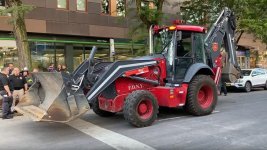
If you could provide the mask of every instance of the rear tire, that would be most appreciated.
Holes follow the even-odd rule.
[[[267,80],[264,87],[264,90],[267,90]]]
[[[137,90],[128,95],[125,101],[124,106],[123,112],[125,120],[126,120],[131,124],[137,127],[144,127],[149,126],[157,119],[158,109],[159,107],[157,101],[155,97],[151,92],[144,90]]]
[[[189,85],[188,89],[186,106],[185,107],[187,112],[191,114],[191,115],[200,116],[211,114],[215,108],[216,107],[218,95],[217,94],[217,88],[214,82],[209,76],[205,75],[196,75],[192,80]]]
[[[250,92],[252,87],[252,86],[250,82],[246,82],[245,85],[245,90],[244,88],[245,92]]]
[[[94,112],[98,115],[102,117],[110,117],[115,115],[117,113],[111,112],[110,112],[103,110],[99,108],[99,103],[97,98],[96,98],[92,100],[91,106]]]

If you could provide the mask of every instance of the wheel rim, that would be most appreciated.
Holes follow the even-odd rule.
[[[151,101],[146,99],[144,100],[143,100],[138,104],[137,109],[138,114],[140,118],[145,120],[150,118],[152,116],[153,112],[153,106]]]
[[[201,107],[205,109],[209,107],[210,106],[212,102],[214,97],[213,94],[214,94],[212,88],[210,86],[206,85],[205,85],[201,87],[197,94],[197,98],[199,103]]]

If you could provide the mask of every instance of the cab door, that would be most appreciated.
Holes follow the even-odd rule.
[[[251,74],[251,76],[252,86],[256,86],[261,84],[261,78],[260,80],[261,76],[260,78],[260,72],[257,70],[253,70]]]
[[[177,33],[176,43],[175,56],[174,63],[175,61],[174,70],[174,81],[178,83],[181,83],[184,79],[187,71],[191,65],[195,62],[194,59],[194,53],[192,48],[193,34],[192,32],[188,32],[184,31],[183,32],[179,31]]]
[[[265,70],[261,69],[257,70],[259,71],[259,78],[258,76],[259,80],[259,83],[257,84],[261,85],[265,85],[266,81],[266,74]]]

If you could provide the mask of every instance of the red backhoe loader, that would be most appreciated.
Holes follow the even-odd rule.
[[[177,21],[174,25],[161,27],[153,25],[150,29],[150,55],[129,60],[124,61],[106,62],[93,58],[97,50],[94,46],[89,58],[82,63],[72,74],[60,73],[37,73],[32,75],[35,77],[35,82],[29,90],[22,102],[15,108],[19,112],[30,116],[37,121],[46,121],[67,122],[83,114],[91,107],[96,114],[105,117],[112,116],[119,112],[123,112],[125,119],[131,124],[137,127],[143,127],[151,125],[157,118],[158,110],[161,106],[172,108],[180,107],[184,107],[186,111],[193,115],[198,116],[207,115],[212,113],[216,106],[217,101],[218,83],[222,80],[226,82],[233,82],[240,77],[240,69],[238,65],[236,57],[234,35],[236,26],[234,13],[230,9],[225,8],[207,33],[205,28],[200,26],[184,25]],[[229,59],[224,62],[220,49],[224,47]]]

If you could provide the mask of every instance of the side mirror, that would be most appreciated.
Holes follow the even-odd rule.
[[[252,74],[252,78],[253,77],[257,76],[257,74]]]

